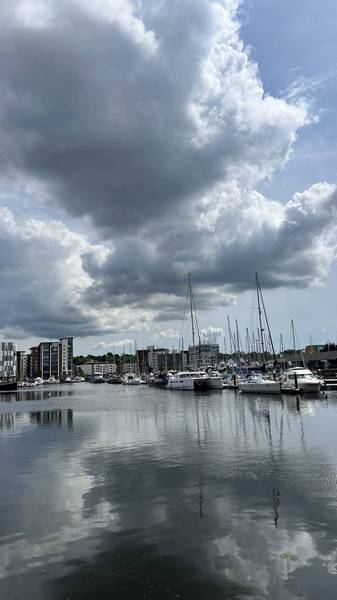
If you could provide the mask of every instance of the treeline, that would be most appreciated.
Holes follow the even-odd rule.
[[[337,344],[333,343],[326,343],[320,350],[320,352],[332,351],[336,351],[337,349]]]
[[[74,357],[74,361],[73,361],[76,366],[80,366],[87,363],[91,362],[100,363],[113,363],[120,364],[122,357],[118,354],[113,354],[109,351],[107,354],[99,355],[93,355],[89,354],[85,356],[81,355]],[[135,356],[131,354],[123,354],[123,363],[131,362],[135,362]]]

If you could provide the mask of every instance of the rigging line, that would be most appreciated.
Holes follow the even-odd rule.
[[[265,353],[264,346],[263,333],[264,331],[262,321],[262,313],[260,303],[260,291],[258,281],[258,276],[256,272],[255,276],[256,280],[256,290],[258,306],[259,321],[260,329],[261,350],[261,355],[262,363],[266,362],[265,361]]]
[[[295,335],[297,343],[297,345],[299,349],[299,351],[301,358],[303,366],[304,367],[306,367],[305,359],[304,358],[301,347],[300,346],[299,340],[296,329],[295,327]]]
[[[183,329],[185,324],[186,315],[187,303],[188,303],[189,291],[187,290],[185,301],[185,304],[184,309],[183,316],[180,333],[181,334],[180,337],[183,337],[183,333],[184,333]]]
[[[196,308],[194,295],[192,289],[192,302],[194,314],[195,321],[198,338],[199,344],[200,346],[201,340],[199,326],[197,317],[197,313]]]
[[[257,275],[256,273],[256,278],[258,287],[260,291],[260,296],[264,313],[264,315],[267,327],[268,333],[273,355],[274,361],[276,361],[276,355],[270,328],[268,319],[265,307],[264,299],[262,293],[260,283]]]

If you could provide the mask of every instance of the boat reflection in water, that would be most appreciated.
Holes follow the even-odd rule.
[[[57,410],[33,412],[29,413],[29,419],[30,423],[42,426],[48,426],[55,425],[59,427],[66,426],[68,430],[73,428],[73,409],[67,409],[65,410]],[[11,413],[0,413],[0,429],[15,429],[17,424],[21,424],[27,421],[26,417],[26,413],[13,412]]]
[[[183,394],[145,386],[94,386],[84,383],[73,396],[46,400],[41,411],[35,404],[19,402],[0,406],[1,411],[17,411],[15,430],[0,429],[2,455],[1,476],[6,485],[0,486],[0,596],[8,600],[83,600],[87,598],[138,600],[145,597],[149,600],[179,599],[192,600],[311,600],[334,597],[336,588],[337,486],[337,449],[336,445],[337,395],[309,400],[292,396],[243,395],[229,390]],[[72,410],[75,427],[69,430],[67,410]],[[59,427],[61,402],[63,427]]]
[[[60,427],[65,426],[69,429],[73,429],[73,410],[70,409],[66,410],[58,410],[44,411],[34,412],[30,413],[30,418],[31,422],[36,424],[40,426],[48,426],[55,425]]]

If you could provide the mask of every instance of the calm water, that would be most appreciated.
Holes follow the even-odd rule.
[[[270,599],[313,599],[337,598],[337,394],[332,392],[325,398],[296,399],[286,396],[282,402],[275,397],[242,396],[230,391],[199,395],[138,387],[80,384],[20,393],[20,399],[1,397],[0,416],[1,487],[0,492],[0,598],[6,600],[162,599],[199,600]]]

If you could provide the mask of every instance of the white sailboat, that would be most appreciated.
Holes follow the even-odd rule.
[[[245,380],[239,382],[239,391],[246,393],[269,394],[277,394],[281,393],[281,387],[280,382],[274,381],[269,379],[262,374],[254,373]]]
[[[196,319],[195,309],[191,283],[191,277],[189,273],[188,278],[188,284],[190,304],[190,311],[192,335],[192,342],[194,350],[193,355],[194,368],[193,371],[182,371],[175,374],[169,374],[167,385],[166,384],[167,389],[195,390],[218,389],[223,389],[223,384],[221,375],[215,372],[207,372],[197,368],[195,338],[195,325],[196,325],[199,337],[199,346],[200,344],[200,336],[198,326]]]
[[[319,379],[313,375],[313,374],[306,366],[301,350],[299,350],[303,366],[301,367],[293,367],[285,370],[281,376],[281,387],[286,390],[296,389],[300,392],[319,392],[321,388],[321,383]],[[294,323],[293,319],[291,319],[291,327],[293,340],[294,354],[296,357],[296,343]]]

